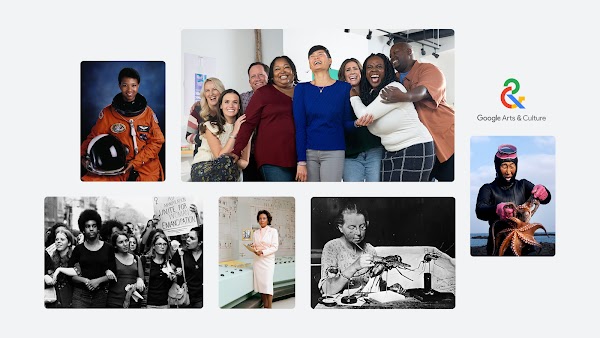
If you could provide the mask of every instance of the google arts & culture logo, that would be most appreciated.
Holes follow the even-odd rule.
[[[502,91],[500,99],[502,103],[506,108],[513,109],[517,108],[522,109],[526,108],[521,104],[525,100],[524,96],[515,97],[514,95],[519,91],[520,87],[519,81],[513,78],[508,78],[504,83],[505,89]],[[513,103],[507,102],[507,97],[511,102]]]

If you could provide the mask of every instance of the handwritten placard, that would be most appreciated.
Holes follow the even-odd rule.
[[[196,215],[190,211],[189,203],[186,197],[154,197],[154,213],[159,216],[158,228],[161,228],[167,236],[174,236],[187,233],[194,227],[197,226],[197,222]]]

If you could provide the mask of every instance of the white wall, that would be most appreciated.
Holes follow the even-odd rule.
[[[215,76],[221,80],[226,88],[233,88],[241,93],[251,89],[248,80],[247,70],[249,65],[255,61],[255,34],[253,29],[233,30],[222,29],[224,30],[182,30],[182,53],[190,53],[205,57],[213,57],[217,59]],[[274,57],[282,54],[282,30],[262,30],[262,61],[268,65]]]
[[[283,37],[284,53],[292,59],[296,65],[300,81],[310,81],[312,77],[308,63],[308,50],[313,46],[319,44],[328,48],[333,59],[332,68],[338,69],[343,61],[348,58],[353,57],[362,62],[372,53],[382,53],[388,56],[391,46],[386,45],[388,38],[383,36],[374,36],[369,41],[364,34],[346,33],[342,29],[332,30],[314,29],[292,30],[283,30]],[[447,85],[447,100],[450,104],[454,105],[454,77],[455,71],[454,48],[454,37],[439,39],[439,43],[442,47],[436,52],[441,55],[437,59],[430,55],[434,50],[425,46],[427,54],[424,58],[420,55],[421,44],[413,44],[414,54],[418,61],[432,63],[439,67],[446,77]]]
[[[383,36],[373,36],[372,40],[367,40],[363,34],[346,33],[341,29],[299,29],[262,29],[262,50],[263,62],[268,65],[274,57],[281,55],[287,55],[294,61],[301,81],[310,81],[312,77],[308,64],[307,52],[314,45],[321,44],[328,48],[332,56],[333,61],[332,68],[338,69],[345,58],[354,57],[362,62],[370,53],[382,53],[389,56],[390,47],[385,43],[389,40]],[[215,76],[222,80],[226,88],[233,88],[241,92],[250,90],[247,75],[247,66],[255,61],[255,39],[254,30],[250,29],[240,30],[182,30],[182,53],[190,53],[206,57],[213,57],[217,59]],[[454,103],[454,37],[438,39],[442,47],[437,53],[441,56],[437,59],[431,57],[432,49],[426,46],[427,55],[420,61],[433,63],[440,67],[446,78],[448,86],[447,91],[447,98],[450,103]],[[420,50],[422,45],[412,43],[416,57],[421,57]],[[189,107],[194,102],[184,102],[184,107]]]
[[[332,69],[338,69],[343,61],[347,58],[354,57],[359,60],[363,60],[370,54],[368,46],[368,40],[355,34],[346,34],[343,30],[304,29],[300,30],[284,30],[283,35],[283,39],[284,53],[292,59],[296,66],[299,78],[301,82],[310,81],[312,78],[308,62],[308,52],[311,47],[315,45],[323,45],[330,51],[333,63],[332,64]]]
[[[208,57],[216,59],[216,64],[214,74],[206,74],[210,77],[214,76],[222,81],[226,89],[232,88],[241,93],[251,89],[248,80],[247,70],[249,65],[255,61],[255,34],[253,29],[237,30],[194,30],[188,29],[182,31],[182,65],[181,76],[183,88],[182,92],[181,127],[181,139],[182,145],[187,144],[185,137],[186,125],[190,107],[195,102],[193,80],[195,72],[185,67],[186,63],[183,59],[183,54],[188,53],[203,57]],[[269,65],[273,58],[282,54],[282,30],[262,30],[262,50],[263,62]],[[192,79],[192,81],[183,82],[184,78]],[[186,87],[186,83],[191,84]]]
[[[252,254],[242,246],[253,242],[242,240],[242,230],[253,228],[252,232],[259,228],[256,217],[258,210],[266,210],[270,212],[272,216],[272,221],[271,226],[279,231],[279,248],[276,256],[295,256],[295,199],[291,197],[221,197],[219,200],[219,262],[233,260],[244,258],[253,258]]]
[[[283,50],[283,30],[279,29],[277,30],[273,30],[261,29],[262,43],[262,55],[263,59],[262,62],[270,66],[271,61],[276,57],[284,54]]]
[[[362,62],[372,53],[382,53],[389,56],[390,47],[386,44],[388,38],[381,36],[373,36],[371,40],[367,40],[363,34],[351,33],[345,33],[343,29],[284,29],[262,29],[262,62],[269,64],[275,56],[286,55],[295,63],[300,81],[310,81],[312,77],[308,63],[308,50],[313,46],[319,44],[329,48],[333,61],[332,68],[337,70],[346,58],[354,57]],[[215,76],[223,82],[226,88],[234,88],[240,93],[250,90],[247,73],[248,66],[255,61],[255,37],[254,30],[250,29],[191,30],[182,30],[182,53],[190,53],[204,57],[211,57],[216,59]],[[421,44],[413,44],[415,56],[423,62],[429,62],[437,65],[445,75],[447,83],[447,101],[454,106],[455,61],[454,56],[454,37],[440,39],[439,43],[443,47],[437,52],[441,56],[437,59],[431,56],[433,49],[426,47],[427,55],[423,58],[420,53]],[[185,134],[185,125],[189,111],[189,107],[194,103],[189,97],[193,97],[194,88],[183,88],[182,95],[182,133]],[[182,79],[186,76],[182,71]]]

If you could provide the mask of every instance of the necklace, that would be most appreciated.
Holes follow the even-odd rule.
[[[317,86],[317,89],[318,87],[321,94],[326,86],[321,87]]]

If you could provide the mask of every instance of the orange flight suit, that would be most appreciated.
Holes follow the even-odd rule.
[[[88,145],[93,138],[101,134],[110,134],[118,138],[128,150],[127,159],[127,163],[131,163],[133,167],[139,174],[137,181],[164,181],[164,176],[163,169],[158,156],[165,139],[158,123],[158,120],[151,108],[148,105],[143,112],[136,116],[128,117],[121,115],[111,104],[102,110],[96,123],[85,141],[81,144],[81,156],[86,156]],[[82,181],[126,181],[130,174],[130,171],[123,174],[115,176],[104,176],[98,175],[88,172],[82,177]],[[135,155],[134,144],[131,134],[130,120],[132,120],[136,135],[135,136],[139,154]]]

